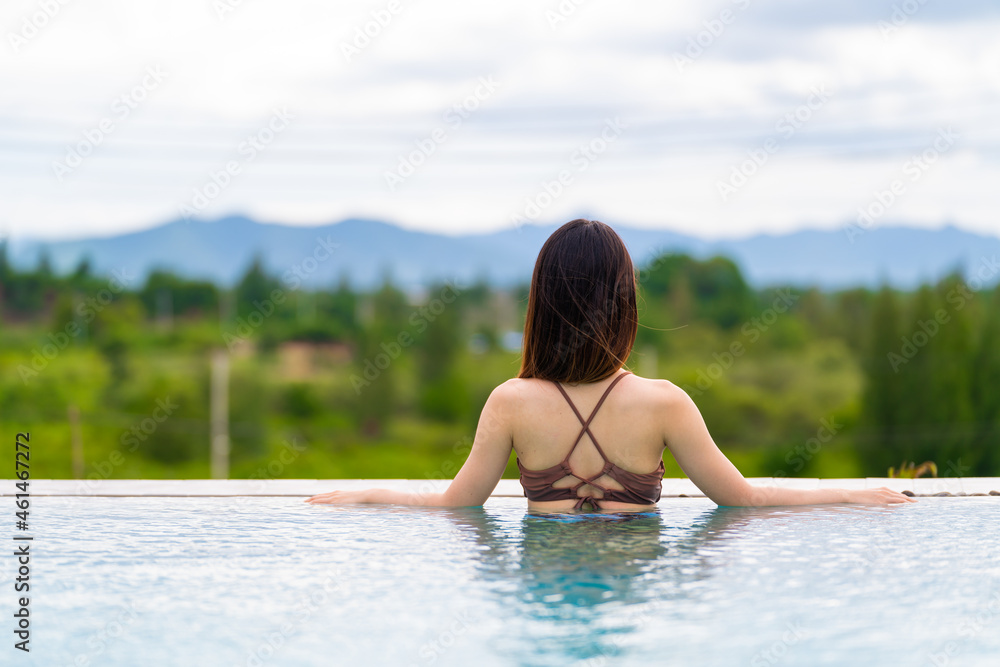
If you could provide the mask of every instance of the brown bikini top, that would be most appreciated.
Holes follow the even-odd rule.
[[[661,497],[661,480],[665,470],[662,458],[656,471],[648,473],[634,473],[620,468],[608,459],[589,428],[599,409],[613,388],[627,373],[623,373],[614,379],[607,388],[588,419],[584,419],[560,383],[554,382],[583,426],[571,449],[560,463],[543,470],[531,470],[524,468],[518,459],[517,464],[520,471],[520,480],[526,498],[533,501],[547,501],[575,499],[574,509],[580,509],[584,503],[589,502],[596,508],[600,509],[598,502],[606,500],[645,505],[655,504]],[[586,432],[605,462],[604,468],[592,478],[583,477],[574,473],[569,466],[569,458]],[[603,498],[583,497],[577,495],[577,490],[587,483],[603,492]],[[568,476],[576,477],[581,482],[573,487],[553,488],[553,483]],[[595,481],[605,474],[621,484],[623,489],[606,488]]]

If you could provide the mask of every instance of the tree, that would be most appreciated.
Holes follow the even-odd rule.
[[[39,252],[38,261],[35,273],[44,282],[49,283],[53,280],[54,274],[52,267],[50,254],[47,248],[44,248]]]
[[[964,281],[960,275],[952,275],[940,282],[937,288],[938,307],[934,313],[934,323],[938,324],[937,333],[929,336],[928,350],[931,358],[933,384],[926,388],[932,399],[927,412],[928,419],[940,435],[932,453],[945,463],[956,462],[963,455],[968,457],[974,438],[973,412],[971,399],[973,348],[973,331],[968,303],[959,306],[946,302],[946,295],[955,291]],[[918,325],[921,330],[935,328],[930,321],[921,321]],[[951,475],[957,475],[955,466],[947,465]]]
[[[975,431],[971,448],[972,454],[969,463],[973,466],[972,474],[983,476],[1000,475],[1000,390],[1000,315],[1000,284],[991,293],[971,366],[970,395],[972,418],[975,424]]]
[[[831,324],[831,331],[844,339],[853,350],[862,354],[868,342],[866,335],[869,330],[873,298],[872,292],[866,288],[857,288],[837,293],[835,300],[835,315]]]
[[[717,256],[702,262],[684,254],[666,253],[655,258],[639,271],[638,278],[640,290],[640,315],[649,331],[640,335],[639,344],[653,344],[656,339],[655,330],[691,324],[693,320],[710,321],[718,327],[727,330],[735,329],[752,317],[756,306],[754,294],[745,281],[737,265],[727,258]]]
[[[456,295],[446,287],[439,286],[429,292],[434,296],[424,308],[417,311],[427,324],[423,334],[418,340],[419,348],[418,363],[419,407],[425,416],[450,421],[457,421],[464,417],[470,409],[467,386],[461,374],[458,362],[465,338],[462,323],[462,313],[465,294]],[[436,295],[450,295],[454,300],[448,304]]]
[[[76,268],[70,276],[70,283],[75,286],[82,286],[93,276],[92,263],[88,257],[83,257],[79,262]]]
[[[327,295],[321,303],[320,312],[332,319],[336,325],[334,329],[349,335],[356,335],[359,329],[358,314],[358,297],[352,290],[346,276],[342,276],[339,280],[336,289]]]
[[[14,271],[10,264],[8,256],[8,243],[6,239],[2,239],[0,242],[0,286],[6,284],[14,273]]]
[[[383,434],[398,408],[399,365],[405,349],[400,339],[402,333],[413,334],[406,326],[408,306],[404,295],[392,285],[387,276],[382,286],[371,298],[371,319],[359,334],[356,365],[351,377],[351,383],[356,394],[357,406],[354,412],[359,421],[363,434],[374,438]]]
[[[936,296],[929,286],[924,285],[916,293],[906,325],[902,328],[890,364],[900,381],[899,423],[896,434],[898,458],[919,463],[925,460],[934,458],[934,449],[942,434],[935,431],[936,421],[934,414],[937,393],[934,389],[936,360],[934,347],[928,333],[920,328],[918,323],[933,321],[936,307]]]
[[[256,255],[243,276],[235,288],[236,308],[238,316],[245,316],[255,310],[264,314],[272,312],[268,307],[269,304],[277,307],[272,300],[275,290],[281,290],[280,282],[275,278],[267,273],[263,265],[263,261],[260,255]]]
[[[218,289],[213,283],[206,281],[187,280],[167,271],[154,269],[149,275],[144,286],[138,294],[148,314],[155,316],[172,316],[193,313],[214,313],[218,310],[219,294]],[[165,306],[170,312],[161,312]]]
[[[915,295],[908,327],[903,330],[895,355],[891,362],[899,378],[900,399],[900,417],[896,437],[897,465],[904,460],[920,463],[926,460],[935,461],[942,473],[955,474],[958,459],[968,452],[972,440],[969,367],[971,360],[971,330],[966,306],[946,308],[946,294],[952,291],[958,278],[952,277],[942,281],[935,290],[924,284]]]
[[[896,295],[889,286],[884,286],[875,298],[870,339],[862,364],[865,380],[857,445],[861,459],[873,474],[883,475],[889,466],[898,465],[900,456],[905,455],[905,450],[899,433],[903,416],[901,402],[904,398],[902,392],[901,379],[897,371],[901,363],[898,359],[900,340],[899,309]]]
[[[47,251],[43,250],[39,256],[38,264],[33,272],[19,272],[9,265],[4,257],[4,270],[6,274],[3,281],[4,305],[8,312],[22,315],[33,316],[41,314],[46,308],[48,299],[56,282],[53,275]]]
[[[6,292],[9,287],[11,278],[13,275],[13,271],[9,263],[7,251],[7,240],[0,240],[0,322],[4,318]]]

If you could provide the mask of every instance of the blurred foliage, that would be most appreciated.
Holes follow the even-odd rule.
[[[888,473],[888,478],[904,478],[915,479],[927,474],[933,477],[937,477],[937,467],[935,463],[931,461],[926,461],[918,465],[913,462],[904,462],[898,468],[890,467]]]
[[[389,277],[373,292],[356,291],[344,277],[328,289],[292,289],[256,259],[231,289],[154,270],[141,286],[94,274],[87,259],[64,276],[55,275],[43,254],[34,270],[14,270],[0,242],[0,431],[30,431],[41,445],[32,451],[45,477],[70,477],[68,408],[80,409],[87,474],[93,477],[152,478],[209,476],[210,352],[222,348],[230,351],[229,414],[233,477],[452,477],[464,462],[481,408],[493,388],[519,371],[519,352],[503,347],[523,325],[528,286],[498,291],[482,280],[467,285],[439,284],[412,293],[401,290]],[[956,274],[914,291],[750,288],[732,260],[663,254],[639,269],[640,325],[630,369],[669,379],[692,395],[719,445],[746,476],[881,476],[901,461],[933,461],[940,475],[1000,475],[1000,288],[973,290]],[[675,461],[666,453],[667,476],[683,476]],[[512,459],[505,476],[518,476]]]
[[[1000,438],[1000,421],[995,393],[1000,373],[1000,328],[996,319],[1000,286],[990,292],[975,292],[957,275],[950,275],[934,286],[925,285],[908,296],[883,287],[873,304],[873,323],[863,363],[868,378],[857,448],[869,470],[885,470],[901,461],[935,461],[943,476],[992,476],[1000,472],[996,452]]]
[[[155,318],[162,319],[177,317],[208,317],[218,312],[219,304],[219,290],[212,282],[187,280],[161,270],[155,270],[149,275],[143,288],[139,291],[138,296],[149,315]]]

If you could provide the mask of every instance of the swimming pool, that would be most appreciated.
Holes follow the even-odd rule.
[[[63,665],[390,665],[394,666],[465,665],[996,665],[1000,647],[1000,507],[997,498],[925,498],[909,506],[817,506],[797,508],[724,509],[700,498],[663,499],[655,512],[632,515],[543,515],[527,513],[524,498],[491,498],[483,508],[447,509],[359,506],[309,506],[297,498],[38,497],[33,500],[32,651],[27,655],[11,648],[14,559],[3,559],[3,664]]]

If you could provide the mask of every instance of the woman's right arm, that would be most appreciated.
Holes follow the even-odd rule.
[[[877,504],[914,502],[913,498],[884,487],[874,489],[854,490],[833,488],[823,489],[795,489],[775,487],[761,487],[750,485],[714,442],[696,405],[684,390],[664,380],[663,387],[665,409],[661,411],[664,421],[664,442],[684,472],[709,499],[721,506],[759,506],[843,503],[873,503]]]

